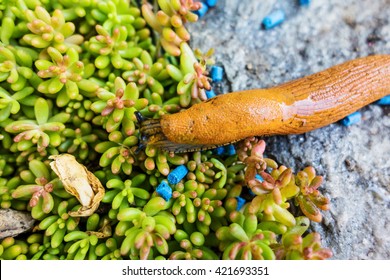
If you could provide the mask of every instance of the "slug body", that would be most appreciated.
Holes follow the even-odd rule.
[[[272,88],[241,91],[218,96],[201,103],[194,105],[188,109],[172,115],[163,115],[160,120],[143,120],[141,124],[141,132],[144,142],[157,146],[164,150],[178,152],[201,150],[207,149],[231,143],[250,136],[297,134],[304,133],[333,123],[390,93],[390,55],[375,55],[349,61],[312,75],[283,84]]]

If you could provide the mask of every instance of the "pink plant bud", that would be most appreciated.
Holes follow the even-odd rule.
[[[115,94],[117,98],[122,98],[124,94],[124,89],[122,88],[120,88],[116,90]]]
[[[247,244],[244,242],[237,242],[239,243],[235,243],[229,253],[229,257],[232,261],[233,260],[237,257],[237,255],[241,248],[245,246]]]
[[[180,247],[184,249],[190,249],[191,247],[192,246],[190,241],[186,239],[184,239],[180,241]]]
[[[136,239],[134,245],[136,249],[140,249],[144,243],[146,238],[146,232],[143,232],[139,234],[136,237]]]
[[[180,192],[176,191],[173,191],[172,196],[172,198],[175,198],[173,199],[177,198],[181,195]]]
[[[146,243],[148,247],[154,246],[153,245],[153,239],[150,233],[146,233]]]
[[[37,204],[39,200],[40,196],[41,195],[37,192],[35,193],[34,193],[29,202],[29,206],[31,207],[35,207]]]
[[[179,14],[183,15],[184,17],[187,13],[187,8],[182,6],[179,10],[179,12],[178,10]]]
[[[281,193],[279,188],[274,188],[272,192],[273,200],[274,200],[276,204],[280,205],[283,202]]]
[[[201,222],[205,220],[205,215],[201,212],[199,210],[198,215],[198,220]]]
[[[44,190],[47,192],[52,192],[54,187],[52,183],[49,183],[44,185]]]
[[[200,207],[202,203],[200,197],[199,199],[198,197],[193,200],[193,205],[196,207]]]
[[[36,181],[36,184],[43,186],[45,186],[48,182],[48,180],[44,177],[38,177],[40,178],[36,178],[35,183]]]
[[[64,41],[64,36],[60,33],[56,33],[54,37],[54,41],[58,43],[60,43]]]
[[[108,105],[109,106],[105,107],[101,113],[102,116],[107,116],[113,112],[114,108],[115,107],[111,107]]]
[[[262,140],[257,143],[257,144],[253,146],[252,150],[251,155],[256,156],[261,158],[263,157],[264,149],[265,151],[265,146],[266,146],[264,141]]]
[[[195,257],[195,258],[200,259],[203,257],[203,252],[199,249],[194,249],[192,252]]]
[[[22,141],[24,137],[25,133],[20,133],[14,137],[13,140],[13,141],[17,143],[18,142]]]
[[[257,234],[252,237],[252,241],[261,240],[263,240],[265,236],[264,235],[263,233],[258,233],[260,234]]]
[[[151,247],[150,247],[146,245],[145,245],[141,248],[140,253],[140,259],[142,260],[146,260],[148,258],[150,251]]]
[[[194,199],[195,197],[196,199],[197,195],[196,191],[189,191],[188,194],[189,197]]]

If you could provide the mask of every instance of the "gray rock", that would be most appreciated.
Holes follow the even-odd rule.
[[[32,229],[35,221],[29,213],[15,210],[11,209],[0,209],[0,240],[1,240],[7,237],[11,237],[16,236],[31,229]]]
[[[268,87],[319,71],[350,59],[376,53],[390,53],[390,2],[386,0],[369,1],[365,0],[313,0],[309,7],[299,7],[294,0],[279,1],[221,0],[215,8],[209,11],[199,24],[191,25],[192,45],[205,51],[209,48],[214,48],[217,62],[222,63],[226,72],[226,91]],[[298,171],[308,165],[313,165],[319,174],[326,177],[322,189],[331,199],[331,210],[325,213],[323,223],[313,225],[313,229],[321,234],[324,246],[331,248],[334,254],[333,259],[390,259],[390,107],[380,107],[376,105],[369,105],[361,110],[363,117],[362,123],[349,127],[344,127],[339,124],[335,124],[301,135],[270,137],[266,139],[267,145],[266,153],[275,157],[277,161]],[[268,31],[261,29],[261,21],[271,10],[281,8],[286,12],[286,21],[281,25]]]

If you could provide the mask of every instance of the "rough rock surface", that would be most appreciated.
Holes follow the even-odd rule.
[[[215,59],[224,66],[226,73],[227,91],[255,88],[268,87],[313,73],[350,59],[377,53],[390,54],[390,0],[344,0],[313,0],[309,7],[299,7],[296,0],[277,1],[273,0],[256,1],[248,0],[219,0],[216,8],[212,9],[196,24],[191,26],[192,38],[192,45],[205,51],[209,48],[214,48],[216,52]],[[334,254],[333,259],[390,259],[390,106],[369,105],[361,110],[364,119],[358,124],[347,128],[336,124],[302,135],[270,137],[266,139],[268,145],[265,153],[297,171],[312,164],[325,179],[322,189],[331,199],[331,210],[325,213],[323,223],[313,225],[313,230],[321,233],[324,245],[332,249]],[[261,28],[261,21],[270,11],[281,7],[286,13],[286,20],[282,25],[267,31]]]
[[[28,212],[17,211],[12,209],[0,209],[0,240],[1,240],[7,237],[16,236],[31,229],[32,229],[35,221]]]

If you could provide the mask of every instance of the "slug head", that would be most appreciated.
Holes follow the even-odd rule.
[[[231,143],[227,143],[223,145],[196,145],[184,143],[180,143],[169,140],[164,133],[161,126],[160,119],[151,119],[144,117],[138,110],[135,114],[138,124],[140,133],[139,140],[139,145],[136,151],[136,153],[140,151],[146,147],[146,145],[152,145],[158,148],[163,151],[178,153],[192,152],[206,150],[230,144]]]
[[[166,138],[161,129],[160,123],[160,119],[150,119],[145,117],[138,111],[137,111],[133,114],[135,114],[138,124],[140,133],[139,138],[139,145],[136,151],[137,152],[141,151],[142,150],[146,147],[146,145],[155,143],[161,140],[165,140]]]

